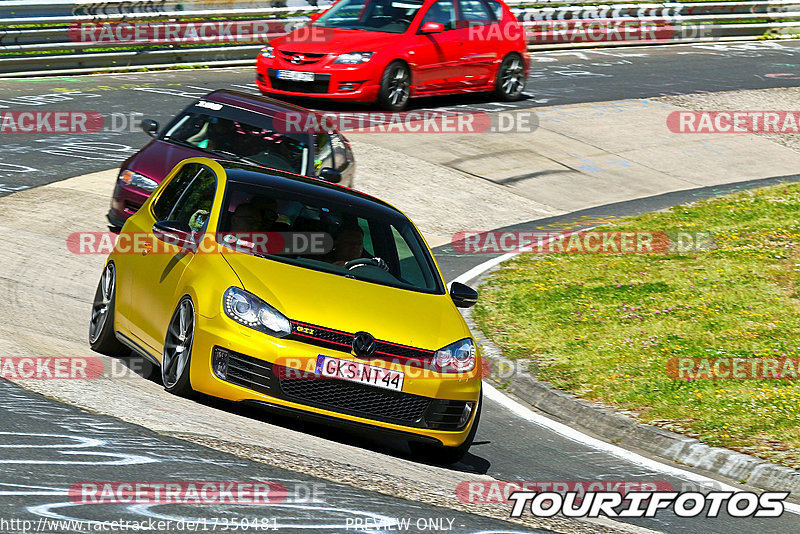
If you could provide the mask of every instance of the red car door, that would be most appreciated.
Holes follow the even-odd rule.
[[[444,27],[444,31],[436,33],[424,33],[418,32],[412,36],[412,44],[410,48],[409,55],[414,58],[414,84],[419,92],[426,92],[446,89],[452,86],[452,79],[462,60],[463,52],[463,37],[460,30],[456,28],[457,21],[455,7],[455,0],[438,0],[429,7],[420,24],[420,28],[429,22],[441,23]]]
[[[458,19],[456,32],[462,41],[460,67],[453,80],[453,84],[467,88],[484,85],[489,82],[502,49],[503,34],[501,26],[496,16],[488,7],[484,0],[458,0]]]

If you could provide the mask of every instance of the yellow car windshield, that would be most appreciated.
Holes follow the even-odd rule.
[[[221,243],[230,242],[235,236],[274,232],[279,232],[289,241],[294,234],[323,234],[332,246],[323,251],[308,250],[301,253],[292,252],[257,254],[268,259],[289,263],[299,267],[323,271],[375,283],[424,292],[442,293],[442,283],[427,247],[410,221],[400,213],[385,206],[363,202],[356,207],[346,202],[338,202],[258,185],[229,181],[218,228]]]

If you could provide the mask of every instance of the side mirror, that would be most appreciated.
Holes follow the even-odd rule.
[[[143,119],[140,124],[141,129],[146,133],[152,137],[156,137],[159,127],[159,125],[157,121],[149,119]]]
[[[320,170],[319,177],[321,179],[333,183],[337,183],[341,182],[342,178],[341,172],[337,170],[330,167],[325,167]]]
[[[188,223],[180,221],[161,221],[154,224],[152,231],[156,238],[168,244],[180,247],[185,250],[193,251],[195,244],[193,237],[192,231]]]
[[[445,29],[444,24],[437,22],[428,22],[423,24],[420,29],[420,33],[425,34],[442,33]]]
[[[319,19],[322,15],[322,13],[317,13],[309,15],[309,17],[312,23]]]
[[[469,286],[457,282],[453,282],[451,285],[449,294],[455,305],[460,308],[470,308],[477,302],[478,296],[477,292]]]

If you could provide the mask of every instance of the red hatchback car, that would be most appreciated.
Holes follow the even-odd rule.
[[[505,101],[517,100],[523,91],[529,65],[524,30],[505,4],[498,0],[340,0],[309,25],[273,40],[257,57],[257,85],[264,94],[311,97],[358,102],[377,102],[382,108],[394,111],[403,110],[410,98],[454,93],[494,91],[498,98]]]

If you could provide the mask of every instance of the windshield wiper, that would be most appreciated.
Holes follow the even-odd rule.
[[[322,25],[318,27],[322,27],[334,29],[343,29],[360,30],[365,28],[365,26],[361,25],[332,25],[328,26],[324,25]]]
[[[237,161],[241,161],[249,163],[256,165],[262,166],[262,164],[256,161],[245,156],[242,156],[233,152],[225,150],[211,149],[201,149],[207,152],[214,154],[228,157]]]
[[[257,161],[230,151],[204,148],[182,140],[171,137],[163,137],[164,140],[186,147],[202,151],[207,153],[221,156],[238,161],[242,161],[256,165],[262,166],[262,164]]]
[[[200,150],[202,151],[203,149],[186,141],[175,138],[168,136],[164,136],[163,140],[182,146],[194,149]]]

